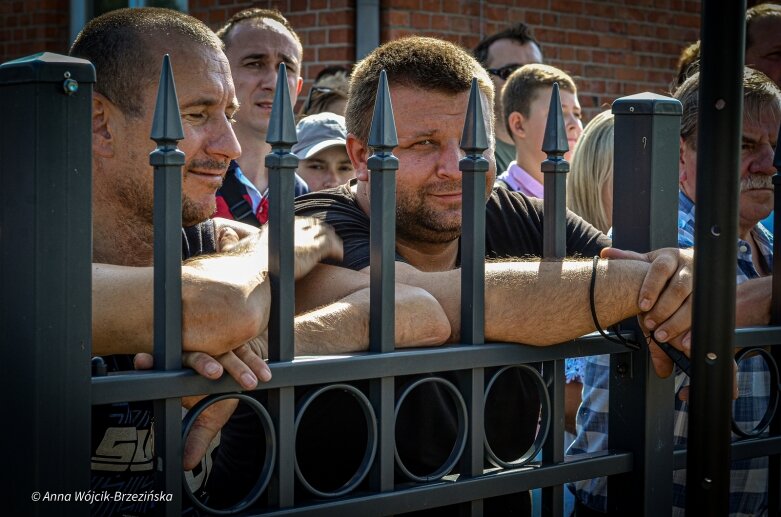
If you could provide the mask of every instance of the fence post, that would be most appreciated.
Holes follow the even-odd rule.
[[[264,158],[269,175],[269,272],[272,302],[268,330],[269,361],[291,361],[294,357],[294,220],[293,212],[294,174],[299,159],[289,151],[297,141],[294,119],[287,80],[286,66],[282,63],[279,67],[267,139],[273,150]],[[269,494],[271,505],[282,508],[294,505],[294,470],[295,456],[294,399],[295,391],[293,387],[284,387],[269,392],[269,409],[276,428],[279,453]]]
[[[615,118],[613,245],[619,248],[643,252],[664,247],[677,247],[678,163],[681,105],[676,99],[649,93],[644,93],[616,99],[612,108]],[[647,348],[643,347],[639,352],[612,354],[610,367],[609,448],[632,451],[634,458],[634,472],[608,477],[608,511],[617,515],[669,515],[672,502],[674,388],[672,376],[661,380],[654,372]],[[633,317],[622,325],[625,329],[635,329],[638,339],[643,337]],[[626,422],[634,422],[636,427],[627,430]]]
[[[163,58],[157,96],[156,105],[150,137],[158,146],[150,155],[150,163],[154,168],[154,207],[153,212],[154,234],[154,359],[155,368],[162,371],[181,370],[182,334],[181,243],[182,221],[182,167],[185,163],[184,153],[177,148],[177,141],[184,138],[170,57],[167,53]],[[181,480],[180,467],[182,459],[181,422],[181,398],[174,397],[154,401],[155,426],[156,480],[158,489],[174,497],[165,510],[169,516],[181,514]]]
[[[390,352],[395,348],[395,239],[396,232],[395,215],[397,158],[392,154],[392,149],[398,145],[396,129],[386,71],[381,70],[368,143],[374,153],[369,158],[367,164],[371,173],[370,260],[370,351],[375,353]],[[383,492],[392,490],[394,485],[395,401],[394,387],[396,382],[393,377],[384,377],[370,381],[370,398],[378,419],[378,456],[371,474],[372,489]]]
[[[695,222],[695,244],[696,248],[692,318],[692,378],[689,403],[689,433],[692,438],[687,443],[687,513],[700,512],[709,515],[727,515],[729,507],[732,394],[736,282],[732,281],[736,273],[738,202],[743,97],[742,84],[746,1],[735,1],[726,3],[703,1],[701,35],[702,49],[699,97],[697,148],[709,152],[698,152],[697,174],[700,179],[696,187],[697,216]]]
[[[461,274],[461,343],[481,346],[485,341],[484,323],[485,317],[485,204],[486,174],[490,164],[483,156],[483,152],[489,147],[482,105],[482,99],[477,80],[473,77],[460,147],[467,155],[459,161],[459,169],[462,173],[462,199]],[[484,405],[485,389],[484,368],[473,368],[460,373],[461,392],[467,405],[469,417],[468,443],[462,461],[461,473],[470,476],[478,476],[483,473],[485,452],[484,439]],[[462,506],[471,517],[483,516],[482,499]]]
[[[85,503],[36,503],[35,493],[70,495],[89,488],[90,435],[91,271],[91,102],[95,71],[90,62],[46,52],[0,65],[0,108],[5,116],[0,133],[1,179],[0,200],[0,341],[4,357],[0,367],[5,413],[19,425],[3,425],[2,442],[10,445],[5,452],[8,471],[13,473],[15,487],[2,504],[7,515],[89,515],[90,507]]]
[[[569,171],[569,163],[564,159],[564,155],[569,149],[560,98],[558,83],[553,83],[542,149],[548,156],[541,164],[541,170],[544,175],[545,195],[544,193],[543,259],[563,259],[566,255],[566,176]],[[542,451],[542,459],[545,464],[562,462],[564,458],[564,392],[565,376],[564,359],[559,359],[543,364],[543,374],[554,410],[549,434]],[[563,515],[563,485],[542,488],[542,499],[541,504],[544,515]]]

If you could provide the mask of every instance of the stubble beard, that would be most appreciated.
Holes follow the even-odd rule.
[[[461,202],[445,209],[436,209],[426,205],[427,191],[399,192],[397,196],[396,218],[397,234],[401,237],[409,241],[428,243],[449,243],[459,238],[461,234]]]

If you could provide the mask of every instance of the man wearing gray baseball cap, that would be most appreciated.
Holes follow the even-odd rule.
[[[298,175],[302,177],[312,191],[318,191],[327,188],[332,188],[346,183],[354,177],[354,170],[346,151],[346,133],[345,120],[343,116],[328,112],[324,112],[304,117],[296,127],[298,142],[292,147],[292,151],[299,159]]]

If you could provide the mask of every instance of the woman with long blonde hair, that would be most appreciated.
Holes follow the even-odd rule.
[[[567,207],[606,234],[612,224],[613,197],[612,193],[613,183],[614,117],[610,111],[605,111],[594,117],[584,130],[576,146],[567,180]]]

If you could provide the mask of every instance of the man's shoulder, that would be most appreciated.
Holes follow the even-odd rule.
[[[309,193],[296,198],[294,204],[295,210],[295,214],[299,216],[311,216],[326,220],[334,218],[353,217],[365,218],[366,216],[358,204],[354,192],[350,189],[350,184],[346,184],[335,188],[327,189]]]

